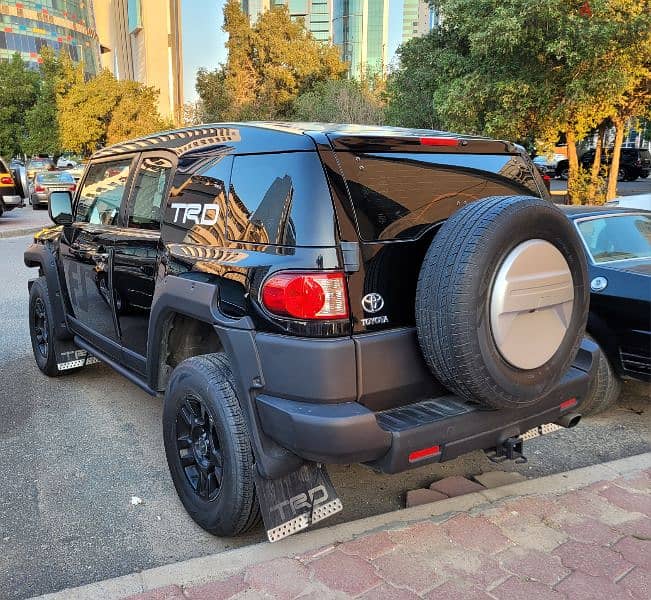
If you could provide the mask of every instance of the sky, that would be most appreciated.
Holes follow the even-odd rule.
[[[225,0],[182,0],[182,19],[184,86],[184,95],[186,103],[197,99],[195,88],[196,73],[199,68],[205,67],[211,70],[215,68],[226,60],[225,41],[225,35],[221,29],[223,18],[223,7]],[[389,59],[391,60],[400,42],[402,33],[402,0],[389,0]]]

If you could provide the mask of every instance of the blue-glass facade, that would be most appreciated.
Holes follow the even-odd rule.
[[[99,62],[99,46],[96,32],[91,0],[24,0],[20,1],[0,0],[0,61],[7,60],[17,51],[32,67],[37,68],[40,61],[39,52],[43,46],[49,46],[57,52],[65,52],[76,63],[82,62],[86,74],[90,76],[97,74]]]

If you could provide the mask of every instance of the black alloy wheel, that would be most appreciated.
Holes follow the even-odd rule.
[[[187,480],[198,496],[205,500],[212,501],[216,499],[220,492],[224,468],[224,457],[220,445],[214,419],[200,398],[188,395],[178,409],[176,423],[176,442],[178,455]]]
[[[46,359],[48,358],[49,344],[49,325],[47,313],[43,300],[39,297],[36,297],[34,304],[34,331],[36,346],[41,355]]]

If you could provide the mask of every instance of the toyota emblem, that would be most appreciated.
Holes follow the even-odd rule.
[[[384,305],[384,301],[381,295],[377,293],[369,293],[363,297],[361,302],[363,308],[365,312],[370,313],[375,313],[381,310]]]

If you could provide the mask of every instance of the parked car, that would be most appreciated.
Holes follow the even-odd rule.
[[[28,179],[32,180],[36,174],[36,173],[46,171],[52,171],[56,169],[53,161],[49,158],[33,158],[28,161],[26,166],[27,174]]]
[[[86,166],[84,163],[80,163],[75,166],[68,170],[68,171],[73,177],[77,184],[83,175]]]
[[[634,181],[639,177],[647,178],[651,169],[651,153],[647,149],[625,148],[621,148],[620,163],[618,175],[618,180]],[[591,169],[595,156],[595,149],[586,151],[582,154],[579,160],[584,169]],[[569,161],[566,159],[558,162],[556,169],[556,175],[562,179],[567,179],[569,171]],[[612,160],[612,148],[605,148],[602,153],[601,162],[602,165],[610,165]]]
[[[542,173],[547,175],[554,176],[556,173],[557,166],[559,161],[566,160],[567,157],[563,154],[555,153],[551,157],[548,155],[541,155],[537,156],[533,159],[533,163],[537,166]]]
[[[651,194],[636,194],[638,195],[622,196],[618,197],[613,200],[606,203],[606,207],[616,207],[616,206],[628,208],[633,208],[643,210],[651,210]]]
[[[582,405],[583,414],[598,413],[613,405],[619,395],[622,377],[651,383],[651,212],[615,207],[573,207],[563,209],[575,225],[583,241],[588,259],[591,295],[587,331],[602,349],[594,391]]]
[[[49,211],[57,227],[41,231],[24,254],[25,264],[40,270],[29,286],[29,325],[35,361],[45,375],[57,376],[85,366],[90,355],[104,362],[151,395],[164,394],[163,437],[170,473],[182,503],[198,525],[215,534],[233,536],[252,528],[262,515],[270,541],[276,541],[343,509],[327,473],[326,464],[360,462],[385,473],[396,473],[484,448],[498,460],[522,457],[522,435],[533,436],[577,423],[596,368],[598,349],[583,338],[589,303],[586,257],[577,230],[551,200],[525,149],[512,143],[432,131],[346,125],[262,123],[205,125],[150,136],[96,151],[76,192],[51,192]]]
[[[73,191],[77,188],[74,179],[68,172],[62,171],[51,171],[49,172],[37,172],[33,180],[30,185],[30,197],[29,201],[35,211],[41,208],[47,208],[51,191]]]
[[[5,162],[0,158],[0,217],[6,212],[14,209],[23,206],[23,200],[21,195],[17,191],[17,185],[12,172]]]
[[[59,169],[71,169],[77,166],[79,163],[70,156],[62,156],[57,159],[56,167]]]

